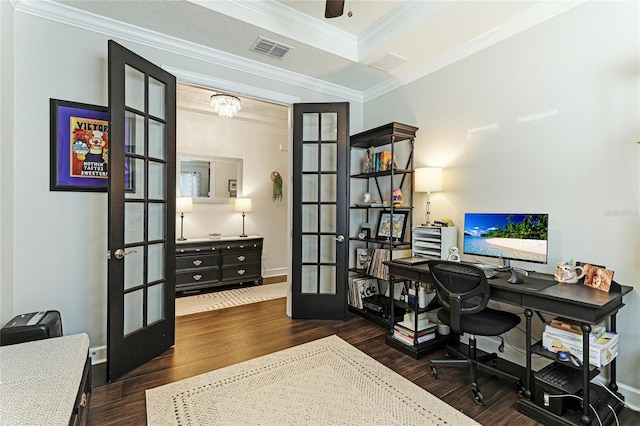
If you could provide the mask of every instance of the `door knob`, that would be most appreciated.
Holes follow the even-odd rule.
[[[335,237],[336,241],[338,241],[340,243],[344,242],[344,238],[345,239],[343,235],[338,235]]]
[[[124,251],[126,250],[120,248],[115,251],[115,255],[116,259],[122,259],[126,256],[133,253],[137,253],[137,250],[133,250],[126,252]]]

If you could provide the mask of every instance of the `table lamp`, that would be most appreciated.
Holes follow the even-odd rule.
[[[430,225],[430,193],[436,191],[442,191],[443,175],[443,169],[436,167],[428,167],[424,168],[417,168],[414,172],[414,192],[426,192],[425,221],[424,226]]]
[[[180,212],[181,222],[181,232],[180,237],[176,240],[180,241],[184,241],[187,239],[183,235],[183,221],[185,212],[191,212],[193,209],[193,201],[192,197],[177,197],[176,202],[176,212]]]
[[[245,212],[252,212],[252,200],[249,198],[236,198],[235,203],[234,210],[237,212],[242,212],[243,222],[242,235],[241,233],[240,237],[248,237],[245,233]]]

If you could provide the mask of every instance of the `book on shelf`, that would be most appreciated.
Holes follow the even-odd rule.
[[[362,300],[365,298],[379,293],[378,282],[376,278],[370,277],[350,277],[349,279],[348,304],[359,309],[363,309],[363,304]]]
[[[420,320],[418,324],[418,328],[417,333],[419,335],[426,334],[433,331],[437,329],[437,324],[428,320]],[[396,323],[394,327],[398,329],[402,332],[411,333],[412,335],[416,332],[414,331],[415,323],[405,321],[401,321]]]
[[[414,345],[414,339],[403,334],[399,333],[394,330],[392,337],[395,339],[400,341],[408,345]],[[436,335],[435,331],[422,336],[417,337],[417,343],[420,344],[428,341],[434,339]]]
[[[411,249],[394,249],[392,253],[389,249],[374,249],[367,271],[368,275],[387,281],[389,280],[388,266],[383,263],[393,258],[411,257]]]

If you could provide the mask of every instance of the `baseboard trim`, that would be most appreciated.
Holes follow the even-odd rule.
[[[279,276],[275,276],[265,277],[263,279],[263,284],[269,284],[285,282],[287,281],[287,275],[277,275]]]

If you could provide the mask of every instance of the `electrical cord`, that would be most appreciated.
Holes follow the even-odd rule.
[[[620,424],[617,415],[615,411],[611,406],[610,404],[607,404],[607,407],[611,410],[616,421],[616,425],[619,426],[620,426]]]
[[[545,394],[546,399],[547,398],[557,398],[572,397],[580,400],[581,402],[584,399],[576,395],[570,394],[557,395]],[[603,426],[602,422],[597,412],[594,407],[590,402],[589,406],[595,415],[597,419],[600,426]],[[616,419],[617,421],[617,416]]]

